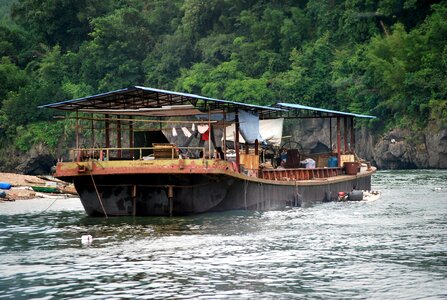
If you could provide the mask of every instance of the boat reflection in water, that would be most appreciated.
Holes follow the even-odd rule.
[[[376,170],[367,163],[361,168],[355,154],[354,118],[371,118],[375,117],[314,108],[296,104],[280,103],[270,106],[260,106],[144,87],[135,86],[129,88],[72,100],[41,106],[68,112],[76,121],[76,148],[70,151],[70,160],[57,163],[55,178],[74,183],[87,214],[91,216],[156,215],[179,215],[238,209],[255,210],[279,210],[289,206],[302,206],[310,203],[336,200],[340,191],[348,192],[354,189],[371,190],[371,176]],[[294,142],[281,143],[284,118],[311,118],[335,119],[336,151],[316,154],[307,154]],[[332,145],[332,126],[328,143]],[[87,136],[91,147],[79,146],[87,143]]]

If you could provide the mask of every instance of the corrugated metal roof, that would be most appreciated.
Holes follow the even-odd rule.
[[[298,104],[286,103],[279,103],[275,104],[275,108],[276,107],[288,110],[304,110],[317,112],[330,114],[332,116],[342,116],[340,117],[346,116],[364,118],[370,118],[372,119],[377,117],[368,115],[344,112],[332,110],[313,107]]]
[[[139,86],[134,86],[127,88],[85,97],[39,106],[39,108],[50,108],[62,110],[69,110],[87,111],[92,112],[97,109],[99,113],[107,111],[128,109],[126,110],[135,110],[143,108],[160,108],[168,106],[174,106],[191,104],[198,109],[207,110],[225,110],[229,112],[233,111],[238,108],[246,110],[251,110],[260,113],[270,111],[284,111],[280,108],[255,105],[206,97],[198,95],[145,87]]]

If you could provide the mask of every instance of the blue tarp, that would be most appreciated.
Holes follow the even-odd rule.
[[[247,143],[254,143],[257,138],[258,142],[262,142],[263,141],[261,136],[259,132],[259,117],[257,114],[253,114],[242,110],[239,110],[239,114],[240,132],[242,136]]]

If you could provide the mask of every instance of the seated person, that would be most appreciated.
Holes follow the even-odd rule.
[[[224,160],[225,158],[224,152],[223,152],[221,147],[216,147],[215,150],[215,159],[217,159]]]

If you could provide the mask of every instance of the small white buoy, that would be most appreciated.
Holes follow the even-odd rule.
[[[85,245],[90,245],[92,243],[93,239],[94,238],[90,235],[82,235],[81,238],[81,243]]]
[[[435,186],[434,191],[440,191],[443,189],[440,187],[436,187]]]

